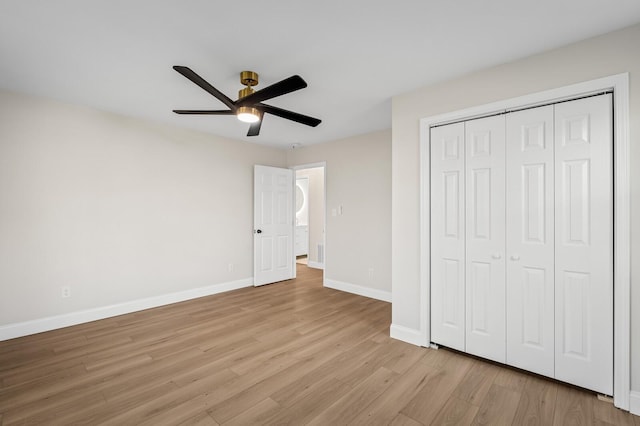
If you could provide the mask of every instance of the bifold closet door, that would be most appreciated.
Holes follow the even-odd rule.
[[[506,120],[507,153],[506,158],[506,195],[507,205],[506,228],[507,239],[506,264],[507,278],[506,301],[507,364],[554,378],[554,131],[554,105],[508,113]]]
[[[613,393],[613,138],[612,95],[606,94],[433,128],[431,134],[431,330],[433,342],[524,369],[609,395]]]
[[[505,243],[505,115],[483,118],[465,122],[466,228],[466,293],[466,352],[503,363],[505,362],[505,261],[504,257]]]
[[[431,335],[434,342],[463,351],[465,350],[465,209],[464,187],[465,183],[464,156],[464,122],[431,129]]]
[[[555,105],[555,334],[555,378],[609,395],[613,393],[613,196],[612,157],[612,94],[606,94]]]

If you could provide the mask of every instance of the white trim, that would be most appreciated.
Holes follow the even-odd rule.
[[[391,302],[391,292],[371,288],[349,283],[339,281],[325,278],[324,281],[324,287],[330,288],[354,294],[387,302]]]
[[[630,413],[631,413],[637,416],[640,416],[640,391],[631,391],[630,394],[630,404],[629,409]]]
[[[614,145],[614,308],[614,406],[629,410],[630,390],[630,216],[629,109],[629,77],[628,72],[546,91],[420,119],[420,250],[420,333],[422,337],[421,346],[427,346],[430,340],[429,296],[430,288],[430,239],[429,228],[430,224],[429,183],[429,130],[433,125],[496,113],[504,112],[518,108],[574,98],[600,91],[613,90],[615,134]]]
[[[318,162],[299,165],[290,166],[289,168],[295,171],[303,169],[318,168],[323,167],[321,168],[326,168],[326,163],[327,162],[323,161],[322,162]]]
[[[630,342],[631,305],[630,244],[631,231],[630,222],[630,193],[629,118],[629,74],[620,74],[614,86],[614,221],[614,405],[620,408],[628,410],[630,402],[631,375],[630,356],[631,351]]]
[[[419,172],[420,182],[420,256],[419,282],[421,296],[419,301],[420,309],[420,315],[419,326],[421,331],[422,339],[420,345],[426,347],[430,347],[430,281],[431,271],[429,258],[431,258],[430,216],[423,212],[430,212],[431,208],[430,197],[430,184],[423,184],[430,175],[430,144],[429,139],[430,131],[429,124],[422,119],[420,123],[420,168]]]
[[[166,305],[207,296],[251,286],[253,285],[253,277],[239,280],[162,295],[106,306],[49,317],[23,322],[0,326],[0,341],[11,339],[52,330],[80,324]]]
[[[312,261],[308,261],[307,264],[307,266],[311,268],[324,270],[324,263],[316,262]]]
[[[390,337],[399,340],[406,342],[411,343],[417,346],[423,346],[422,341],[423,338],[420,330],[392,324],[390,327]]]

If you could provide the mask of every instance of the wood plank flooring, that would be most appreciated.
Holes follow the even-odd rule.
[[[374,425],[465,425],[469,424],[560,425],[619,425],[640,426],[640,419],[597,399],[592,393],[451,351],[420,348],[389,338],[390,304],[322,287],[322,272],[298,264],[298,279],[257,288],[248,288],[0,343],[0,424],[93,425],[248,425],[260,424],[327,425],[351,424]]]

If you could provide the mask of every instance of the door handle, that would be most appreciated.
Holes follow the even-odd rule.
[[[511,255],[510,259],[513,261],[517,261],[520,260],[520,256],[516,254],[517,255]]]
[[[262,230],[258,229],[253,231],[255,232],[254,233],[260,234],[261,232],[262,234]]]
[[[492,258],[497,260],[501,259],[501,253],[497,253],[499,252],[492,254]]]

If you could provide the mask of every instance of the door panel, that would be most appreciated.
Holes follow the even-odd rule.
[[[502,115],[469,121],[465,123],[466,183],[466,263],[466,351],[472,354],[505,363],[505,264],[504,258],[505,236],[505,117]]]
[[[522,289],[521,310],[522,326],[520,340],[515,342],[523,345],[541,350],[545,350],[545,344],[554,343],[545,327],[547,321],[553,317],[546,315],[545,285],[550,279],[546,275],[546,271],[541,268],[534,268],[526,267],[521,269],[523,273],[522,282]]]
[[[491,280],[491,264],[484,262],[470,262],[470,267],[469,276],[471,280],[469,287],[470,291],[469,300],[471,312],[469,316],[470,320],[470,332],[484,336],[488,336],[490,332],[490,323],[488,306],[491,304],[489,300],[492,285]]]
[[[431,236],[431,331],[432,341],[459,350],[465,349],[465,296],[464,292],[465,268],[464,197],[464,123],[459,123],[431,129]]]
[[[563,316],[562,321],[564,325],[563,333],[564,335],[563,344],[561,351],[566,355],[588,361],[589,357],[589,341],[593,339],[588,324],[590,320],[590,311],[589,290],[591,286],[589,273],[581,273],[564,271],[563,275],[559,280],[562,285],[564,294],[563,301]]]
[[[461,236],[460,231],[461,215],[462,211],[460,202],[461,196],[462,184],[460,176],[461,171],[447,171],[442,173],[443,184],[444,188],[443,193],[444,200],[443,204],[444,210],[443,215],[445,236],[450,238],[459,239]]]
[[[556,162],[555,201],[556,205],[555,264],[556,287],[555,292],[555,346],[556,378],[611,396],[613,389],[613,243],[612,119],[611,94],[560,103],[555,106],[555,152]]]
[[[561,189],[564,202],[562,208],[562,238],[564,245],[577,245],[588,246],[590,229],[589,223],[590,209],[590,159],[580,159],[571,161],[563,161],[561,167],[562,188]]]
[[[509,113],[506,120],[507,147],[506,170],[507,214],[506,218],[507,250],[506,322],[507,342],[507,364],[552,377],[554,376],[554,154],[553,114],[554,106],[550,106]]]
[[[261,285],[294,278],[293,243],[293,170],[257,165],[254,168],[254,285]]]

